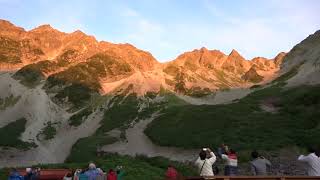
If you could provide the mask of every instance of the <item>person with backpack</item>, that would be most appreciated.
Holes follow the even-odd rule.
[[[301,155],[298,157],[298,161],[304,162],[307,163],[308,166],[307,169],[308,176],[320,176],[320,151],[319,149],[315,150],[311,148],[309,150],[309,154],[307,156],[303,155]]]
[[[198,159],[195,162],[196,167],[198,168],[200,176],[214,176],[212,165],[216,162],[216,157],[214,153],[213,153],[211,149],[208,148],[204,148],[200,151]]]
[[[250,163],[251,167],[251,171],[253,175],[267,175],[267,168],[270,167],[271,167],[271,162],[263,157],[262,155],[261,157],[257,151],[253,151],[251,154],[251,155],[253,159]]]
[[[21,176],[19,172],[18,173],[17,169],[13,168],[8,178],[8,180],[23,180],[23,176]]]
[[[225,167],[224,174],[227,176],[234,176],[238,175],[238,163],[237,156],[236,152],[232,149],[228,150],[227,150],[224,152],[226,153],[221,155],[222,160],[226,161],[225,162]]]

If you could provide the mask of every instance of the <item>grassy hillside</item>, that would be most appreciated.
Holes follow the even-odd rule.
[[[104,110],[104,115],[99,127],[97,131],[91,136],[83,138],[77,141],[73,147],[71,151],[70,155],[67,159],[67,162],[80,162],[92,160],[97,158],[96,155],[97,150],[104,145],[112,143],[118,139],[110,137],[105,134],[109,131],[116,128],[120,129],[122,132],[122,138],[124,138],[124,130],[138,117],[143,119],[149,116],[152,111],[150,111],[146,108],[138,113],[140,101],[135,94],[131,94],[127,96],[120,95],[113,97],[107,106],[110,107],[106,110]],[[83,120],[83,116],[87,116],[86,114],[88,110],[86,108],[70,118],[69,123],[76,126],[81,124]],[[153,108],[153,105],[148,107]]]
[[[129,64],[113,58],[107,55],[103,54],[97,54],[87,59],[87,62],[83,62],[71,67],[66,70],[52,75],[48,77],[48,81],[46,85],[49,88],[59,85],[79,84],[88,88],[96,91],[100,89],[100,85],[99,82],[100,78],[107,78],[112,77],[118,75],[127,75],[133,72]]]
[[[65,164],[61,166],[72,167],[81,167],[86,166],[88,162],[92,161],[97,162],[98,166],[106,170],[113,168],[118,165],[124,166],[126,171],[126,175],[125,179],[163,179],[166,169],[169,164],[175,165],[180,172],[185,175],[196,175],[194,168],[188,165],[176,162],[170,161],[167,159],[158,157],[156,158],[147,158],[143,156],[133,157],[110,154],[103,157],[97,157],[97,150],[104,145],[112,143],[120,139],[107,136],[105,133],[115,128],[122,130],[126,129],[130,123],[138,117],[142,119],[146,118],[159,107],[158,104],[149,103],[145,108],[138,112],[141,101],[135,94],[130,94],[127,96],[119,95],[112,98],[107,105],[109,108],[104,112],[104,116],[99,129],[91,136],[83,138],[77,141],[75,145],[73,146],[70,154],[66,161],[68,163],[78,163],[76,164]],[[148,93],[145,98],[154,98],[155,95]]]
[[[15,73],[14,78],[20,80],[20,82],[24,85],[28,87],[33,87],[37,86],[40,82],[40,81],[45,79],[45,77],[43,73],[47,68],[54,66],[54,63],[53,63],[49,61],[43,61],[36,63],[27,65],[22,68]]]
[[[21,149],[27,149],[31,147],[33,147],[36,145],[33,143],[25,142],[19,139],[21,134],[25,131],[25,125],[27,121],[26,119],[22,118],[10,123],[7,125],[1,128],[0,129],[0,146],[7,147],[13,147]]]
[[[161,145],[172,146],[176,146],[188,148],[198,148],[204,146],[216,147],[223,142],[230,144],[235,148],[240,150],[253,149],[259,149],[270,150],[292,145],[304,146],[310,144],[316,144],[320,136],[320,110],[320,86],[307,86],[297,87],[286,91],[279,86],[271,86],[257,91],[240,100],[239,102],[226,105],[199,105],[201,106],[190,105],[172,106],[165,109],[160,116],[149,125],[145,132],[153,142]],[[275,113],[267,112],[261,109],[260,105],[268,102],[276,111]]]

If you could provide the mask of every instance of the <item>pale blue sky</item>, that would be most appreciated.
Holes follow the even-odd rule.
[[[192,0],[86,0],[0,0],[0,18],[8,20],[28,30],[42,24],[50,24],[56,29],[67,32],[71,32],[79,29],[88,34],[93,35],[98,39],[118,43],[130,43],[141,49],[151,52],[158,60],[163,62],[174,59],[183,52],[203,47],[210,49],[218,49],[227,54],[233,49],[238,50],[245,58],[250,59],[256,56],[273,57],[280,51],[287,51],[310,34],[320,29],[320,0]]]

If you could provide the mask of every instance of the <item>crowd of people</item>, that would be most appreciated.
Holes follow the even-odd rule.
[[[122,166],[118,166],[114,169],[109,169],[108,172],[104,172],[101,168],[96,168],[96,166],[94,163],[90,163],[88,167],[89,168],[82,169],[78,169],[73,173],[75,174],[69,173],[65,176],[63,180],[122,180],[125,173]]]
[[[216,155],[210,148],[202,148],[196,161],[195,160],[195,165],[198,169],[199,175],[202,176],[213,176],[219,174],[219,169],[215,163],[219,157],[224,163],[224,176],[235,176],[239,175],[238,168],[238,156],[235,150],[230,148],[226,145],[223,145],[217,149]],[[109,169],[108,172],[104,172],[101,168],[97,168],[94,163],[90,163],[88,167],[83,169],[78,169],[71,173],[72,172],[67,173],[62,180],[123,180],[125,173],[122,166],[118,166],[114,169]],[[307,172],[309,176],[320,176],[320,150],[309,148],[309,155],[300,155],[297,160],[306,163],[307,167]],[[272,166],[271,162],[262,156],[256,151],[253,151],[251,154],[252,159],[250,162],[251,174],[257,176],[264,176],[268,174],[268,169]],[[26,168],[26,176],[21,176],[17,170],[14,168],[9,176],[8,180],[38,180],[40,176],[40,168]],[[165,174],[165,180],[175,180],[180,179],[181,175],[176,169],[173,165],[169,165]]]
[[[195,166],[198,168],[200,176],[213,176],[219,174],[219,170],[215,164],[216,160],[217,162],[217,157],[221,159],[225,162],[224,173],[225,176],[235,176],[239,175],[238,170],[238,159],[236,151],[223,144],[218,149],[216,157],[213,151],[209,148],[204,148],[200,151],[198,159],[195,162]],[[320,176],[320,149],[316,148],[310,148],[308,156],[300,155],[297,160],[306,163],[307,168],[307,172],[309,176]],[[268,174],[268,170],[272,165],[270,161],[262,156],[256,151],[252,151],[251,156],[252,160],[250,162],[251,174],[257,176],[263,176]]]
[[[88,167],[89,168],[79,169],[75,170],[74,172],[70,172],[66,173],[62,180],[123,180],[123,175],[124,177],[125,173],[122,166],[118,166],[114,169],[109,169],[108,172],[104,172],[101,168],[96,168],[96,166],[94,163],[90,163]],[[8,180],[39,180],[40,178],[40,168],[26,168],[26,175],[22,176],[17,170],[18,169],[13,169],[8,178]]]
[[[17,171],[18,170],[14,168],[11,172],[8,178],[8,180],[38,180],[40,176],[40,168],[26,168],[26,174],[24,176],[20,175],[21,174]]]

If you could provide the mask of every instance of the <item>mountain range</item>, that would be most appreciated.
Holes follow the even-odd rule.
[[[43,25],[26,32],[23,28],[17,27],[7,21],[0,20],[1,50],[1,55],[0,70],[19,70],[16,77],[32,85],[43,79],[52,79],[66,83],[77,82],[103,94],[112,93],[132,85],[133,91],[141,95],[147,92],[159,92],[161,87],[175,92],[192,94],[194,90],[200,91],[204,93],[221,89],[248,87],[254,84],[267,82],[278,76],[279,68],[286,53],[280,53],[273,59],[268,59],[261,57],[257,57],[251,60],[246,60],[234,49],[228,56],[217,50],[209,50],[205,48],[198,49],[179,55],[176,59],[166,63],[160,63],[148,52],[139,49],[129,44],[115,44],[103,41],[98,42],[93,36],[89,36],[78,30],[72,33],[64,33],[57,30],[48,25]],[[67,77],[66,74],[71,74],[76,72],[78,76],[73,76]],[[25,76],[25,72],[33,71],[27,76]]]
[[[80,162],[94,160],[97,151],[115,152],[132,155],[140,153],[152,156],[164,156],[176,160],[183,160],[190,155],[189,151],[204,145],[217,146],[222,142],[230,143],[242,153],[254,148],[277,152],[282,148],[300,147],[315,143],[315,139],[320,138],[319,130],[320,86],[320,31],[315,32],[295,46],[287,53],[281,52],[272,59],[258,57],[248,60],[241,56],[236,50],[232,50],[228,55],[218,50],[209,50],[204,47],[183,53],[173,60],[163,63],[158,62],[149,52],[141,50],[129,44],[118,44],[96,40],[93,36],[87,35],[79,30],[71,33],[60,32],[49,25],[43,25],[28,31],[5,20],[0,20],[0,156],[0,166],[32,165],[42,163]],[[178,158],[181,151],[184,157]]]

